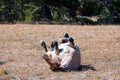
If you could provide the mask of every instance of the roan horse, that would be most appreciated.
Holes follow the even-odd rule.
[[[41,43],[41,46],[44,48],[46,53],[41,57],[49,64],[51,70],[53,71],[60,70],[64,71],[65,70],[76,70],[80,67],[81,61],[80,50],[78,46],[76,44],[75,46],[74,39],[71,37],[69,37],[68,33],[65,33],[64,36],[65,37],[60,40],[60,42],[59,46],[57,41],[53,41],[51,44],[51,50],[48,51],[46,44],[43,40]]]

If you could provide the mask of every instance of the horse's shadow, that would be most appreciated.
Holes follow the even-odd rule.
[[[79,66],[78,71],[87,71],[88,70],[97,71],[94,66],[90,65],[80,65],[80,68]]]
[[[62,72],[60,71],[65,72],[78,71],[89,71],[87,70],[97,71],[94,66],[88,65],[80,65],[80,67],[76,70],[63,70],[65,69],[61,70],[57,69],[53,70],[53,72]]]

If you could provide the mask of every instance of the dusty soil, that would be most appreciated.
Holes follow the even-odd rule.
[[[90,26],[70,25],[38,25],[22,24],[8,25],[4,24],[3,26],[1,23],[0,28],[0,80],[10,80],[10,78],[13,78],[13,80],[60,80],[120,80],[120,26],[118,25],[104,25]],[[52,72],[49,68],[47,64],[41,57],[44,52],[43,48],[41,48],[39,44],[41,40],[43,40],[47,42],[48,48],[50,45],[51,41],[56,40],[57,40],[62,37],[64,32],[67,32],[75,39],[75,43],[80,47],[82,59],[82,65],[86,66],[91,65],[86,69],[82,69],[82,71],[61,72]],[[95,67],[96,71],[91,70]]]

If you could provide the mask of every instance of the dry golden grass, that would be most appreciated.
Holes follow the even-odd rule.
[[[0,69],[0,80],[10,80],[6,77],[11,76],[15,76],[20,79],[23,80],[120,80],[120,26],[118,25],[105,25],[107,26],[102,25],[98,26],[90,26],[70,25],[35,25],[23,24],[7,25],[3,24],[5,25],[0,25],[0,64],[1,62]],[[96,71],[89,70],[85,71],[81,71],[63,72],[52,72],[49,68],[47,64],[41,57],[44,51],[40,46],[39,44],[40,40],[42,40],[46,41],[49,46],[50,42],[54,40],[57,40],[62,37],[64,32],[68,32],[75,39],[75,43],[78,44],[81,50],[82,60],[82,64],[85,65],[89,65],[89,64],[93,66],[98,70]],[[8,72],[7,73],[6,75],[3,71],[4,71]]]

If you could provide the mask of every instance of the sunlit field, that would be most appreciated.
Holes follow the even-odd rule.
[[[0,24],[0,80],[12,80],[10,79],[17,80],[120,80],[120,26],[118,25],[101,25],[91,26],[71,25],[46,25],[42,24],[38,25],[26,24],[16,24],[14,25]],[[52,41],[54,40],[58,40],[63,37],[64,32],[68,32],[70,36],[72,36],[75,40],[75,44],[79,45],[81,52],[82,61],[81,65],[90,65],[90,66],[95,68],[96,70],[97,71],[93,71],[93,70],[89,68],[81,71],[59,72],[52,72],[49,68],[48,64],[41,58],[42,54],[44,54],[44,50],[40,45],[40,41],[43,40],[47,43],[48,47],[49,48]]]

